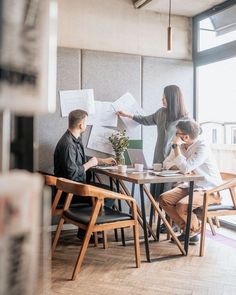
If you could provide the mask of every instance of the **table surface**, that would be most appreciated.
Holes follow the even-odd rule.
[[[119,179],[137,184],[141,184],[160,183],[181,182],[198,181],[204,180],[204,176],[193,174],[181,174],[174,176],[156,176],[149,173],[151,172],[146,171],[142,172],[130,171],[132,172],[127,171],[126,173],[121,173],[115,170],[104,169],[96,168],[96,167],[92,169],[97,173],[102,174]]]

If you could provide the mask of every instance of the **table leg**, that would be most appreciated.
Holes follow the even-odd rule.
[[[144,237],[145,241],[146,257],[148,262],[151,262],[149,248],[148,234],[147,229],[147,224],[146,217],[145,206],[144,197],[143,184],[140,184],[140,193],[141,205],[142,215],[143,223]]]
[[[126,194],[126,195],[134,197],[131,191],[131,195],[129,191],[122,180],[119,180],[120,186],[122,189],[122,193]],[[137,206],[138,220],[142,228],[143,228],[143,224],[142,213],[138,206]],[[148,230],[149,231],[151,236],[153,237],[155,241],[157,240],[156,236],[154,232],[150,226],[148,222],[147,224]],[[134,185],[136,184],[131,184]]]
[[[159,213],[158,216],[156,231],[157,241],[161,240],[160,239],[160,233],[161,219]],[[161,183],[160,186],[158,194],[158,197],[155,197],[155,201],[157,201],[160,196],[164,191],[164,183]],[[152,206],[153,208],[153,205]]]
[[[131,196],[134,197],[135,187],[135,183],[132,183]]]
[[[113,191],[113,181],[112,177],[109,177],[110,186],[110,190]],[[118,236],[118,232],[117,229],[114,229],[115,237],[116,242],[120,241],[119,240]]]
[[[93,170],[92,175],[92,180],[95,184],[96,179],[95,176],[95,172]]]
[[[161,219],[159,214],[158,213],[157,224],[156,231],[157,241],[161,240],[160,239],[160,233]],[[160,210],[162,210],[161,207]]]
[[[113,184],[112,177],[109,177],[110,186],[110,190],[113,191]]]
[[[154,197],[155,201],[157,201],[160,195],[163,193],[164,189],[164,183],[159,183],[161,184],[152,184],[155,185],[154,193]],[[152,228],[153,219],[154,211],[153,205],[151,203],[150,214],[149,220],[149,224]],[[157,239],[158,237],[158,226],[157,228]]]
[[[125,246],[126,246],[125,240],[124,229],[125,228],[121,228],[122,245]],[[117,193],[121,192],[120,191],[119,184],[119,180],[116,181]],[[121,200],[118,200],[118,207],[119,211],[122,211],[121,202]]]
[[[191,223],[192,211],[193,197],[193,193],[194,181],[190,181],[189,192],[189,200],[188,207],[187,218],[185,234],[185,239],[184,248],[186,252],[186,256],[188,253],[189,242],[190,232]]]
[[[164,213],[161,211],[159,206],[145,185],[143,185],[143,188],[152,205],[154,206],[154,211],[155,209],[162,220],[166,227],[168,232],[170,233],[173,238],[174,241],[177,245],[183,255],[186,255],[186,251],[185,250],[178,239],[174,232],[172,228],[166,219]]]
[[[132,183],[131,194],[131,195],[134,199],[135,186],[135,183]],[[129,213],[130,215],[131,213],[131,208],[130,206]]]

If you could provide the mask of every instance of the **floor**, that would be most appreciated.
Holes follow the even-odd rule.
[[[51,285],[51,292],[48,291],[49,279],[47,286],[41,294],[53,294],[57,295],[64,294],[68,295],[77,294],[89,295],[93,294],[100,295],[136,294],[134,295],[181,294],[201,294],[214,295],[223,294],[225,295],[236,294],[236,232],[221,228],[217,230],[217,235],[213,237],[209,230],[207,234],[206,245],[206,253],[204,257],[198,257],[198,246],[191,246],[188,257],[181,256],[179,251],[175,244],[165,240],[166,235],[162,235],[160,243],[152,242],[150,244],[152,263],[147,263],[145,259],[144,242],[141,243],[142,264],[140,269],[135,269],[133,242],[129,241],[126,247],[122,247],[121,243],[112,242],[114,236],[112,232],[110,234],[109,248],[105,250],[100,246],[96,248],[91,245],[88,250],[80,273],[75,281],[71,281],[70,279],[81,242],[76,237],[76,231],[72,230],[64,231],[52,262]]]

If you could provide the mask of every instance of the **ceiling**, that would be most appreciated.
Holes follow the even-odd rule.
[[[172,14],[191,17],[211,8],[216,5],[220,4],[221,3],[226,1],[224,0],[173,0],[171,1],[172,5]],[[161,13],[168,13],[169,5],[169,0],[151,0],[151,1],[140,9],[145,10],[149,10]]]

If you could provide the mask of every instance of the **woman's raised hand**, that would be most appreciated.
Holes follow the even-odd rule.
[[[133,116],[133,115],[127,112],[123,111],[120,111],[116,112],[116,116],[117,115],[121,117],[124,117],[131,118],[132,120]]]

